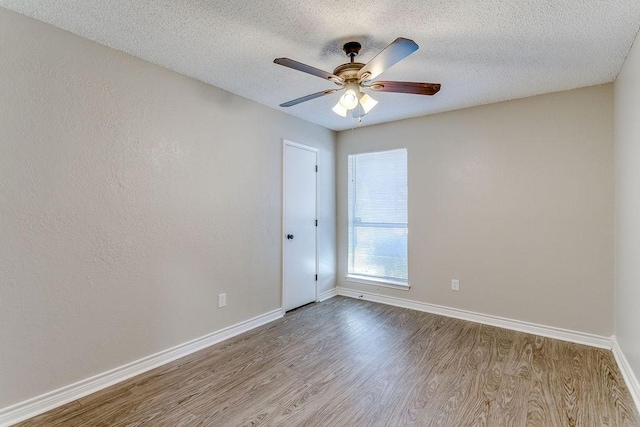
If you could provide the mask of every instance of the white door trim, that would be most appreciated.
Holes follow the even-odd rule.
[[[285,217],[286,199],[285,195],[286,175],[286,146],[290,146],[316,153],[316,164],[319,170],[318,153],[320,149],[289,140],[283,138],[282,151],[282,209],[281,254],[282,261],[281,270],[281,306],[282,314],[285,315],[285,243],[286,221]],[[318,275],[319,266],[318,245],[318,226],[315,229],[315,274]],[[316,209],[315,215],[317,220],[318,214],[318,205],[319,201],[318,192],[318,178],[316,174],[316,185],[315,189]],[[318,282],[316,279],[315,284],[315,301],[319,303],[318,286]]]

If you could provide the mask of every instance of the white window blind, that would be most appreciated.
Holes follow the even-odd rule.
[[[348,275],[406,284],[408,277],[407,246],[407,149],[349,155],[348,161]]]

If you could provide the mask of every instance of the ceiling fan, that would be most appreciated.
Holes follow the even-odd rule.
[[[320,97],[344,90],[345,91],[332,110],[344,118],[350,110],[354,118],[363,117],[378,103],[369,95],[361,91],[362,88],[382,92],[391,92],[424,95],[435,95],[440,89],[440,84],[430,83],[391,81],[372,81],[386,70],[418,49],[418,45],[412,40],[404,38],[398,38],[366,64],[353,61],[361,49],[361,44],[354,41],[346,43],[343,48],[346,55],[350,58],[350,62],[338,66],[330,73],[308,65],[286,58],[276,58],[274,63],[313,75],[333,82],[340,87],[325,90],[305,96],[280,104],[280,107],[288,107]]]

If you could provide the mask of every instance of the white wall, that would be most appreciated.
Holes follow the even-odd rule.
[[[373,126],[338,133],[337,149],[338,243],[338,282],[340,286],[572,330],[610,337],[613,329],[613,85],[603,85]],[[347,155],[354,153],[407,146],[409,189],[409,292],[345,282],[347,254]],[[450,283],[453,278],[460,279],[460,292],[451,292]],[[438,96],[447,96],[445,88]]]
[[[614,86],[615,102],[615,247],[616,254],[615,273],[616,280],[615,295],[616,306],[615,311],[615,333],[618,343],[635,374],[636,378],[640,378],[640,39],[636,39],[635,43],[620,72]]]
[[[280,307],[281,266],[282,138],[320,147],[320,291],[332,288],[335,276],[335,233],[334,132],[319,127],[39,22],[0,8],[0,257],[0,408],[16,403]],[[217,309],[217,294],[228,294],[228,307]]]

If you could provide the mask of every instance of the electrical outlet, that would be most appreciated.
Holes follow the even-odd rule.
[[[224,294],[219,294],[219,298],[218,305],[219,308],[225,307],[227,303],[226,297],[226,293],[222,293]]]
[[[459,291],[459,280],[457,279],[452,279],[451,284],[451,289],[454,291]]]

